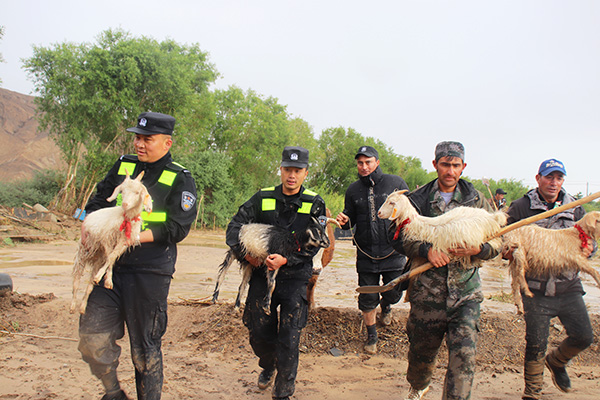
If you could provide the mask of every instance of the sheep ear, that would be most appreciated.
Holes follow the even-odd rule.
[[[145,171],[141,171],[139,175],[135,178],[136,181],[141,182],[141,180],[145,173]]]
[[[145,211],[149,214],[152,212],[152,199],[146,189],[143,203]]]
[[[113,193],[110,197],[106,199],[109,202],[111,202],[115,200],[120,192],[121,192],[121,184],[114,189]]]

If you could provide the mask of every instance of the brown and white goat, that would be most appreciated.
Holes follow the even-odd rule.
[[[142,210],[152,212],[152,200],[146,188],[141,182],[144,172],[140,173],[135,179],[130,179],[128,171],[125,180],[115,188],[113,194],[106,200],[110,202],[114,201],[120,192],[122,199],[122,205],[100,209],[88,215],[82,225],[82,236],[80,240],[72,272],[73,278],[73,294],[70,311],[74,312],[76,304],[76,297],[82,276],[87,269],[90,273],[87,287],[80,308],[80,313],[84,315],[87,305],[87,301],[94,285],[99,283],[105,275],[104,286],[109,289],[113,288],[112,276],[113,266],[115,262],[127,249],[140,243],[140,234],[142,222],[140,217]]]
[[[326,215],[328,219],[328,224],[326,230],[330,243],[328,247],[320,249],[313,259],[313,273],[308,283],[307,290],[307,298],[310,309],[313,309],[315,305],[314,292],[315,292],[316,284],[323,269],[330,263],[333,258],[335,247],[335,238],[333,224],[335,224],[339,227],[339,223],[331,218],[331,211],[326,207]]]
[[[512,257],[509,266],[513,299],[517,308],[517,313],[523,313],[523,307],[521,291],[528,297],[534,297],[529,288],[525,276],[533,278],[546,279],[566,271],[574,271],[583,272],[591,275],[600,288],[600,274],[594,268],[584,253],[582,247],[587,246],[587,238],[597,241],[600,236],[600,212],[594,211],[585,215],[574,227],[556,230],[543,228],[536,225],[528,225],[514,230],[503,235],[503,251],[508,252],[512,251]]]
[[[488,241],[492,242],[495,247],[500,247],[500,239],[489,240],[498,233],[507,220],[506,214],[502,212],[495,212],[491,213],[481,208],[465,207],[457,207],[437,217],[428,217],[419,215],[408,199],[404,190],[391,193],[378,211],[378,218],[393,220],[398,230],[402,229],[403,236],[406,240],[415,241],[423,241],[431,243],[434,250],[445,252],[453,260],[466,264],[470,263],[470,257],[458,258],[449,254],[448,249],[460,247],[472,247],[479,246]]]

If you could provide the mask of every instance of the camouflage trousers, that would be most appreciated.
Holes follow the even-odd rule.
[[[445,377],[443,399],[462,400],[470,399],[475,370],[475,366],[477,335],[477,325],[480,314],[480,301],[475,299],[461,302],[454,307],[448,307],[446,298],[441,297],[437,298],[433,297],[424,302],[412,301],[407,326],[410,344],[408,356],[408,363],[407,379],[413,388],[420,390],[428,386],[436,365],[436,359],[442,342],[445,336],[448,349],[448,365]]]

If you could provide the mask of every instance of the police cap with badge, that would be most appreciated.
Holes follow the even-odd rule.
[[[137,134],[148,135],[161,134],[172,135],[173,133],[175,122],[175,118],[169,115],[155,112],[144,112],[139,115],[137,125],[136,127],[128,128],[125,130]]]

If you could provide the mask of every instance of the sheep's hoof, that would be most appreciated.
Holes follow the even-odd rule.
[[[524,293],[526,296],[531,298],[535,296],[534,295],[531,291],[525,291]]]
[[[112,290],[113,288],[114,287],[112,282],[110,281],[105,280],[104,285],[105,288]]]

